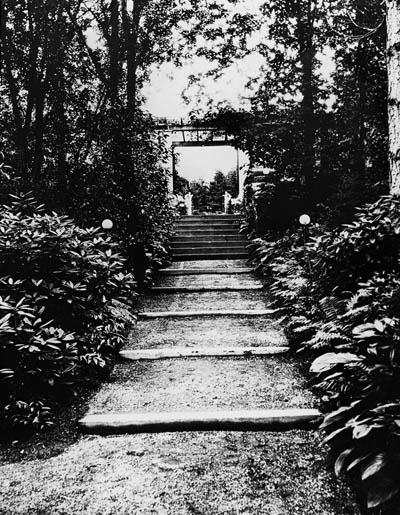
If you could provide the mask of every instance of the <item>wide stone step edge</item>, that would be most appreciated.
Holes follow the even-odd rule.
[[[265,287],[263,285],[251,284],[252,285],[224,286],[157,286],[151,288],[150,293],[187,293],[191,292],[195,293],[200,292],[217,292],[219,291],[224,292],[233,291],[231,292],[240,291],[252,291],[261,290]]]
[[[178,268],[172,269],[161,269],[157,272],[162,275],[169,275],[173,276],[178,275],[210,275],[214,274],[221,275],[244,274],[250,274],[254,272],[254,268],[249,267],[245,267],[239,268],[232,267],[230,268],[211,268],[195,269],[197,268],[189,269],[182,269]]]
[[[246,251],[246,245],[242,243],[237,244],[239,245],[234,245],[216,246],[212,245],[208,246],[202,245],[198,247],[191,247],[187,246],[181,247],[172,247],[173,253],[185,253],[198,252],[202,253],[204,251],[215,253],[223,253],[236,252],[240,250]]]
[[[251,243],[246,236],[238,233],[226,235],[222,234],[215,234],[211,233],[208,235],[200,235],[202,236],[194,235],[188,235],[174,236],[170,239],[171,244],[189,242],[187,243],[196,242],[242,242],[242,241],[246,242]]]
[[[189,310],[179,311],[166,311],[158,312],[154,311],[150,312],[139,312],[138,317],[142,319],[157,318],[170,318],[177,317],[175,318],[188,317],[206,317],[229,316],[271,316],[279,311],[276,309],[266,309],[258,310],[255,309],[251,310],[203,310],[193,311]]]
[[[223,249],[229,249],[246,248],[250,243],[246,240],[234,240],[230,241],[224,240],[199,240],[195,238],[184,241],[170,241],[171,250],[180,249],[214,248]]]
[[[278,355],[286,353],[291,349],[287,346],[278,346],[256,347],[180,347],[147,349],[123,350],[119,352],[119,356],[124,360],[138,361],[143,360],[160,360],[165,359],[188,358],[217,357],[225,358],[236,357],[261,357]]]
[[[322,421],[322,414],[317,409],[292,408],[294,409],[271,409],[237,410],[184,411],[160,413],[113,413],[88,415],[79,420],[79,424],[84,433],[104,435],[171,432],[184,431],[285,431],[303,429],[315,429]]]
[[[228,252],[212,254],[208,252],[207,253],[179,254],[175,254],[173,257],[174,261],[188,261],[205,260],[209,260],[242,259],[248,259],[248,252],[238,252],[226,253]]]

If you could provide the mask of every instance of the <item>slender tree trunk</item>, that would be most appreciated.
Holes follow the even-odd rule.
[[[65,192],[68,184],[67,175],[67,161],[66,157],[67,147],[68,122],[66,116],[66,88],[63,68],[61,66],[57,73],[56,82],[57,92],[57,97],[54,102],[54,108],[55,122],[54,127],[55,133],[56,155],[57,171],[56,169],[58,186],[60,192]],[[63,56],[61,62],[64,62],[64,56]]]
[[[137,56],[138,34],[139,23],[140,15],[138,16],[136,12],[133,13],[132,28],[131,32],[132,36],[131,42],[132,48],[130,58],[128,64],[128,70],[130,77],[129,82],[128,93],[128,103],[135,111],[136,107],[137,81]]]
[[[303,147],[303,163],[301,172],[305,190],[305,195],[307,203],[313,200],[313,185],[315,162],[315,127],[314,98],[313,79],[315,51],[314,45],[313,22],[311,8],[311,0],[307,0],[305,12],[300,7],[300,11],[298,15],[298,27],[300,58],[302,69],[302,93],[303,97],[302,101]]]
[[[111,102],[115,105],[118,99],[120,76],[120,44],[119,21],[119,0],[111,0],[110,7],[110,18],[111,30],[109,54],[109,74],[110,92]]]
[[[26,179],[28,175],[29,149],[28,140],[27,136],[30,128],[30,118],[31,112],[30,108],[31,104],[28,98],[28,106],[24,124],[24,119],[22,107],[19,100],[19,90],[17,82],[13,74],[13,50],[12,39],[7,28],[7,12],[3,2],[1,8],[1,43],[4,68],[4,74],[9,90],[15,130],[14,131],[14,137],[15,145],[18,150],[18,165],[22,176]]]
[[[354,171],[357,176],[356,183],[359,185],[364,183],[365,177],[366,160],[365,151],[366,132],[365,123],[366,93],[366,82],[365,61],[366,57],[365,52],[364,42],[360,41],[357,47],[355,59],[355,69],[357,85],[357,109],[355,115],[356,116],[357,130],[355,137],[354,162]]]
[[[40,83],[37,87],[36,103],[35,108],[35,119],[34,134],[35,138],[34,153],[34,157],[32,171],[33,186],[36,188],[40,188],[40,181],[44,157],[44,150],[43,146],[44,142],[44,133],[45,127],[44,120],[45,94],[44,85]]]
[[[400,0],[386,0],[387,12],[387,57],[388,79],[388,112],[389,134],[389,154],[390,176],[390,190],[392,194],[400,195]]]
[[[138,33],[141,15],[144,4],[143,0],[133,0],[132,15],[128,15],[127,4],[127,0],[122,0],[122,19],[125,43],[127,63],[127,75],[126,94],[128,111],[129,110],[133,113],[136,107],[137,79],[137,57]]]
[[[134,93],[132,90],[132,88],[134,81],[132,74],[132,69],[133,49],[131,28],[130,17],[128,11],[127,4],[127,0],[122,0],[122,21],[125,47],[127,67],[126,94],[127,103],[128,107],[132,104],[132,99],[134,105]]]

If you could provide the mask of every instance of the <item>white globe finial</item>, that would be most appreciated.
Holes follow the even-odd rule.
[[[102,228],[106,230],[108,230],[112,229],[113,225],[113,224],[112,220],[108,219],[104,219],[102,222]]]
[[[305,214],[304,214],[299,217],[299,221],[301,225],[306,226],[310,224],[311,220],[309,215]]]

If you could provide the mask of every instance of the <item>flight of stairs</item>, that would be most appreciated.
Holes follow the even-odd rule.
[[[241,218],[240,215],[200,215],[196,216],[182,216],[175,222],[174,229],[175,234],[171,242],[173,261],[225,259],[246,259],[248,255],[246,247],[247,241],[245,235],[239,233],[240,223]]]

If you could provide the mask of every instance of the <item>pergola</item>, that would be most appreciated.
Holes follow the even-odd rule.
[[[164,134],[168,141],[172,149],[172,180],[171,189],[173,192],[173,179],[176,173],[176,155],[174,149],[177,147],[206,147],[229,146],[233,147],[234,137],[224,130],[219,128],[203,125],[199,120],[179,119],[155,118],[157,125],[158,131]],[[237,169],[238,173],[239,189],[241,190],[244,178],[240,176],[239,157],[238,155]]]

